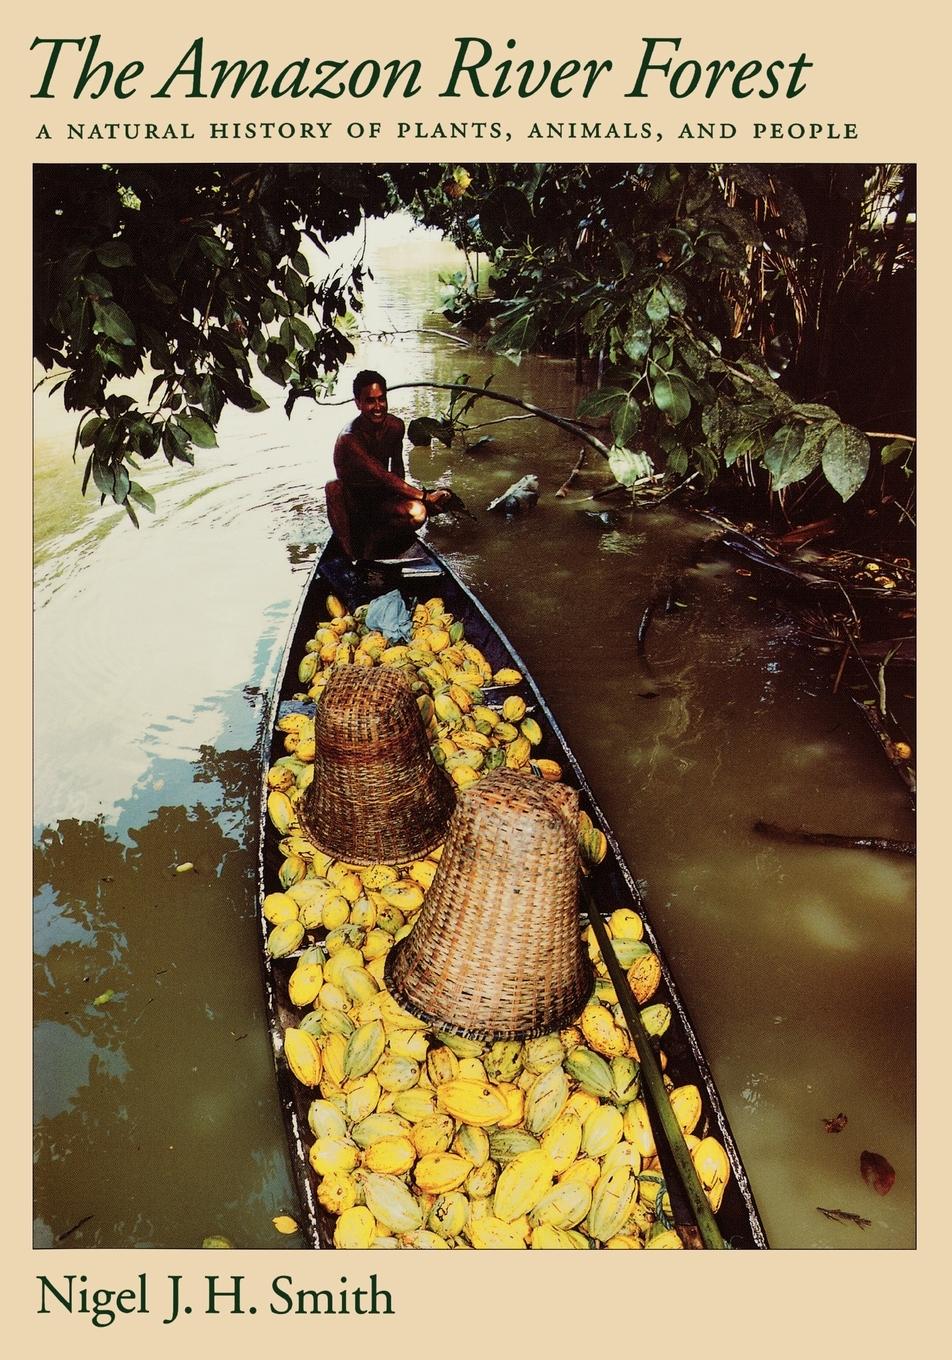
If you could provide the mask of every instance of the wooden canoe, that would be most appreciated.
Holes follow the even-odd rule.
[[[638,886],[575,758],[541,694],[511,643],[481,603],[437,553],[421,542],[409,561],[355,568],[332,538],[317,562],[301,601],[279,672],[262,741],[264,772],[285,752],[284,733],[275,726],[282,714],[309,709],[301,701],[297,667],[319,619],[326,617],[325,597],[333,593],[351,610],[388,590],[398,588],[409,605],[439,595],[450,613],[464,623],[466,638],[482,651],[493,670],[512,667],[522,673],[523,683],[503,694],[520,693],[543,731],[543,740],[532,754],[559,761],[565,780],[579,790],[581,806],[607,838],[608,853],[590,879],[590,890],[606,914],[620,906],[631,905],[645,921],[645,938],[662,961],[662,984],[652,1001],[663,1001],[671,1008],[671,1021],[662,1041],[669,1076],[676,1085],[695,1084],[701,1093],[704,1112],[698,1129],[720,1140],[732,1170],[716,1219],[726,1245],[735,1248],[763,1248],[768,1243],[749,1181],[708,1064],[662,949],[652,929]],[[265,947],[271,925],[261,916],[265,984],[281,1106],[288,1133],[291,1162],[300,1201],[299,1224],[308,1246],[331,1247],[335,1219],[318,1203],[317,1179],[307,1156],[313,1138],[306,1116],[315,1093],[295,1081],[283,1057],[284,1029],[301,1024],[301,1013],[288,999],[288,980],[300,951],[274,959]],[[258,873],[259,902],[268,893],[280,890],[280,837],[266,813],[267,783],[261,797]],[[671,1175],[665,1175],[676,1216],[686,1210]]]

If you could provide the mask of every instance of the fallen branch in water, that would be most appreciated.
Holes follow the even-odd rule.
[[[57,1242],[65,1241],[95,1216],[92,1214],[87,1214],[63,1232],[58,1235],[56,1239]]]
[[[555,496],[561,498],[565,496],[568,489],[583,466],[585,457],[585,452],[583,448],[579,453],[577,461],[566,480],[559,489],[555,492]],[[516,417],[516,419],[524,418],[526,417]]]
[[[803,831],[794,831],[766,822],[758,820],[753,825],[753,829],[756,833],[777,841],[794,844],[798,843],[841,848],[869,849],[883,852],[913,856],[917,852],[913,843],[888,838],[844,836],[832,833],[818,833]]]
[[[463,337],[432,327],[374,330],[361,330],[357,333],[362,337],[374,338],[380,340],[399,335],[431,335],[456,344],[461,347],[470,348],[472,343]]]
[[[897,744],[890,735],[874,702],[863,702],[854,698],[854,701],[865,719],[877,736],[889,761],[909,791],[914,807],[916,794],[916,779],[915,770],[911,768],[906,757],[897,748]]]
[[[817,1210],[833,1221],[852,1224],[864,1229],[872,1226],[871,1221],[851,1212],[834,1209],[828,1209],[817,1205]]]
[[[677,581],[672,581],[666,589],[658,593],[647,606],[643,612],[637,633],[636,642],[637,655],[644,657],[647,633],[655,610],[663,603],[665,613],[670,615],[674,610]]]

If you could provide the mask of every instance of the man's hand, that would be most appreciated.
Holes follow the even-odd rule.
[[[427,509],[433,513],[438,513],[453,498],[453,493],[446,489],[436,489],[425,493],[424,498],[424,503]]]

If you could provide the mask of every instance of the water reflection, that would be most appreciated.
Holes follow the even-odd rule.
[[[40,1245],[51,1243],[81,1218],[88,1220],[67,1239],[70,1246],[198,1245],[208,1232],[225,1232],[242,1245],[276,1245],[269,1217],[293,1205],[285,1162],[274,1136],[273,1086],[259,977],[248,966],[258,947],[248,861],[240,842],[224,832],[210,809],[163,807],[121,841],[100,823],[65,821],[42,837],[35,856],[40,912],[37,932],[41,955],[35,978],[38,1132],[36,1152]],[[222,803],[248,800],[252,783],[247,752],[208,753],[199,775],[220,789]],[[193,857],[196,872],[177,875],[170,862]]]

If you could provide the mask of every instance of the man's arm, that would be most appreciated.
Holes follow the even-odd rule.
[[[403,453],[403,442],[405,431],[405,425],[402,419],[393,416],[389,417],[394,423],[391,430],[388,430],[388,435],[392,436],[391,440],[389,462],[390,469],[396,476],[405,479],[406,475]]]

